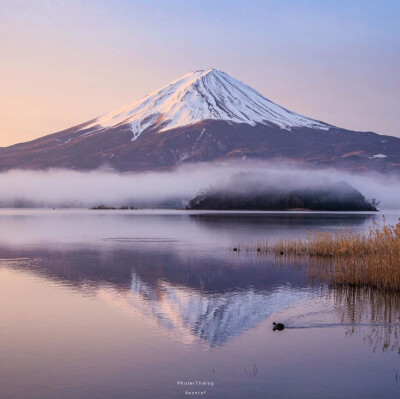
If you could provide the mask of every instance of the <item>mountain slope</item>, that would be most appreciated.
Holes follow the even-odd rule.
[[[217,120],[248,124],[253,126],[258,123],[266,125],[272,124],[289,130],[293,127],[310,127],[327,130],[329,125],[305,117],[287,110],[271,102],[253,89],[223,72],[212,69],[190,72],[162,88],[135,102],[100,117],[85,128],[110,128],[129,123],[135,140],[148,126],[158,126],[160,131],[164,131],[194,124],[206,120]]]
[[[28,142],[0,149],[0,170],[15,168],[25,168],[38,169],[58,167],[86,170],[104,166],[122,171],[167,168],[186,162],[205,162],[238,159],[292,160],[306,163],[361,170],[366,169],[393,171],[400,171],[400,139],[368,132],[364,133],[341,129],[292,112],[272,102],[250,87],[223,72],[211,69],[189,73],[158,90],[133,103],[75,127]]]

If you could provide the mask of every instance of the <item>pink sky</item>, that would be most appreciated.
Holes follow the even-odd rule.
[[[0,0],[0,147],[29,140],[79,124],[136,99],[189,71],[213,67],[224,71],[253,87],[271,100],[296,112],[345,128],[400,136],[400,30],[397,21],[400,14],[399,2],[389,1],[382,7],[379,2],[368,0],[362,3],[350,0],[346,4],[346,9],[340,6],[340,1],[318,1],[290,2],[252,0],[246,1],[174,0],[168,1],[98,1],[94,2],[46,0],[29,1],[13,0]]]

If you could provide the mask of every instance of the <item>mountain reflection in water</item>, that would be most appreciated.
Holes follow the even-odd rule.
[[[187,343],[199,340],[210,346],[222,345],[231,338],[252,328],[272,314],[310,295],[306,282],[304,272],[298,269],[276,267],[274,263],[268,263],[241,257],[233,257],[228,261],[220,259],[180,256],[172,251],[150,253],[138,251],[121,250],[102,253],[94,251],[78,251],[61,254],[57,252],[39,250],[23,252],[23,260],[12,261],[13,253],[8,252],[8,267],[33,272],[96,296],[127,312],[131,311],[138,312],[154,320],[163,328],[174,333],[178,338]],[[17,254],[21,258],[21,250]]]
[[[294,213],[243,213],[185,212],[114,212],[62,211],[56,212],[34,211],[3,211],[0,238],[0,264],[18,271],[24,270],[75,288],[88,295],[94,295],[127,312],[137,312],[154,321],[165,330],[171,332],[184,342],[199,341],[210,347],[221,345],[256,326],[273,314],[298,304],[311,303],[317,298],[327,304],[332,296],[326,287],[309,283],[304,265],[267,259],[249,254],[231,252],[232,244],[259,239],[272,240],[282,236],[305,234],[310,230],[334,230],[349,227],[358,229],[366,227],[377,218],[377,214]],[[388,308],[388,297],[383,298],[381,293],[356,295],[349,291],[334,291],[335,303],[328,305],[337,310],[335,322],[361,323],[371,317],[371,323],[393,323],[398,320],[399,301],[390,301],[392,310],[382,311],[382,303]],[[302,326],[295,319],[293,327]],[[399,333],[394,325],[392,335]],[[326,305],[323,312],[329,313]]]
[[[172,333],[176,338],[187,344],[198,342],[207,347],[223,345],[231,339],[251,329],[275,313],[281,312],[295,305],[311,303],[317,298],[323,309],[315,311],[312,316],[324,321],[316,323],[307,319],[307,314],[299,314],[287,320],[288,328],[311,328],[341,325],[347,327],[346,334],[361,334],[376,348],[399,350],[400,300],[397,294],[351,288],[330,290],[321,286],[309,285],[305,266],[254,256],[225,253],[225,259],[220,253],[217,257],[192,255],[170,250],[152,252],[119,248],[115,250],[78,250],[66,252],[38,248],[17,251],[0,247],[1,254],[7,254],[8,260],[1,263],[15,270],[24,270],[75,288],[101,299],[128,314],[134,312],[152,320],[161,328]]]
[[[279,213],[233,213],[161,211],[14,210],[0,210],[0,348],[0,396],[10,398],[121,398],[165,399],[183,397],[186,387],[176,385],[176,381],[214,381],[215,385],[206,395],[220,399],[263,398],[267,396],[283,398],[336,398],[399,397],[398,366],[399,298],[393,295],[350,289],[331,289],[319,279],[310,280],[309,263],[289,260],[284,256],[264,256],[259,253],[231,250],[239,244],[303,235],[310,231],[336,231],[349,226],[357,231],[382,218],[375,214]],[[272,331],[273,321],[285,323],[284,331]],[[384,214],[388,223],[396,222],[399,213]]]

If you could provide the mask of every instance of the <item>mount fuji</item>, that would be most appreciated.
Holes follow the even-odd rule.
[[[183,163],[202,162],[228,162],[232,160],[246,160],[261,159],[271,161],[294,161],[321,167],[336,167],[344,169],[394,171],[400,171],[400,138],[379,135],[372,132],[357,132],[339,128],[295,113],[272,102],[255,90],[225,73],[214,69],[191,72],[139,100],[80,125],[28,142],[0,149],[0,170],[20,168],[27,169],[66,168],[80,170],[88,170],[104,167],[120,171],[139,171],[170,168]]]

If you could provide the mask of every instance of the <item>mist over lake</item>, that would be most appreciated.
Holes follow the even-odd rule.
[[[375,172],[353,173],[331,169],[318,170],[294,163],[267,163],[259,161],[244,161],[213,165],[201,163],[190,165],[184,165],[170,171],[131,173],[122,174],[103,170],[84,172],[58,169],[43,171],[16,170],[0,173],[0,190],[2,194],[0,200],[1,206],[78,207],[89,207],[101,204],[120,206],[128,204],[151,207],[161,207],[165,201],[172,201],[173,206],[185,205],[202,190],[215,186],[220,187],[229,183],[238,192],[250,191],[249,184],[255,179],[259,187],[265,186],[277,189],[310,189],[340,182],[346,182],[358,190],[367,198],[375,198],[379,200],[381,209],[398,209],[400,205],[400,181],[398,176],[393,174],[383,174]],[[243,179],[236,176],[248,176]]]

